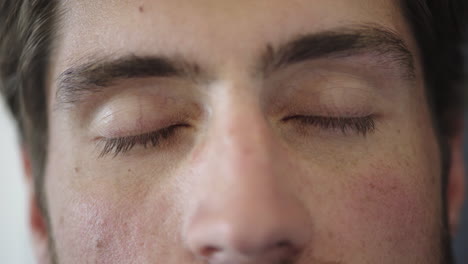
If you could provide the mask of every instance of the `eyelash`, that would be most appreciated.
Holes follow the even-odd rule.
[[[337,117],[315,116],[305,116],[298,115],[285,118],[284,121],[289,121],[294,120],[298,121],[301,125],[316,126],[326,130],[336,130],[346,135],[350,132],[354,132],[360,135],[364,136],[375,131],[375,123],[374,116],[370,115],[361,117]]]
[[[361,117],[336,117],[314,116],[304,116],[296,115],[283,119],[284,122],[295,120],[299,122],[300,124],[310,126],[317,126],[326,130],[338,130],[344,134],[350,132],[356,132],[361,135],[364,136],[375,131],[375,123],[374,118],[372,115]],[[122,153],[125,153],[129,151],[138,144],[146,148],[149,146],[156,147],[160,145],[162,141],[166,140],[173,136],[179,128],[186,127],[189,125],[177,124],[155,131],[135,136],[131,136],[116,138],[103,139],[104,145],[99,157],[102,157],[112,153],[114,157]]]
[[[187,125],[177,124],[179,125],[173,125],[156,131],[134,136],[130,136],[117,138],[113,138],[103,139],[104,146],[99,156],[102,157],[112,153],[114,157],[122,153],[125,153],[129,151],[137,145],[141,145],[145,148],[149,147],[156,147],[160,145],[163,141],[168,139],[173,136],[177,131],[177,129],[189,126]]]

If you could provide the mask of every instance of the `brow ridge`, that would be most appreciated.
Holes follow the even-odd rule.
[[[56,97],[60,104],[71,104],[79,102],[86,93],[93,92],[98,92],[105,88],[113,85],[120,80],[141,78],[158,77],[184,77],[188,78],[200,75],[200,70],[199,66],[180,58],[170,58],[162,56],[142,56],[129,55],[114,59],[103,58],[99,59],[91,59],[87,62],[69,68],[59,75],[57,82],[57,88]]]
[[[392,63],[396,63],[401,66],[406,71],[405,78],[412,79],[415,74],[415,69],[413,56],[403,40],[399,37],[397,33],[389,29],[379,25],[359,25],[357,26],[343,27],[317,33],[301,35],[275,49],[270,43],[267,47],[263,54],[260,67],[263,74],[267,75],[289,65],[322,58],[355,56],[365,54],[372,54],[377,57]]]
[[[300,35],[288,42],[280,45],[276,48],[269,43],[259,59],[260,65],[254,74],[260,73],[265,79],[271,73],[287,66],[307,61],[323,58],[334,58],[354,56],[365,54],[371,54],[390,63],[397,63],[403,70],[405,74],[403,78],[414,79],[415,75],[415,68],[412,54],[407,47],[404,41],[392,30],[379,25],[355,25]],[[130,79],[156,77],[173,77],[197,79],[209,75],[199,65],[180,56],[138,56],[130,54],[112,59],[108,57],[102,57],[96,56],[88,58],[85,63],[78,63],[61,73],[57,79],[57,89],[56,96],[58,105],[75,104],[81,101],[89,94],[99,92],[121,80]]]

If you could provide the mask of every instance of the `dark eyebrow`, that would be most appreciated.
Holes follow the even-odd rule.
[[[97,92],[101,90],[105,87],[111,86],[119,80],[137,78],[162,77],[172,77],[191,78],[199,77],[201,73],[198,65],[179,58],[169,58],[161,56],[141,56],[129,55],[115,59],[94,59],[76,66],[69,68],[59,75],[57,82],[57,89],[56,96],[58,104],[71,104],[76,103],[82,100],[84,95],[93,92]]]
[[[406,78],[413,79],[415,70],[412,55],[402,39],[393,31],[377,25],[366,25],[334,29],[300,36],[276,49],[272,45],[268,45],[261,58],[259,72],[266,76],[272,72],[286,66],[310,60],[327,57],[346,57],[370,53],[381,59],[384,59],[383,63],[390,62],[397,62],[403,69]],[[70,104],[75,104],[84,99],[86,95],[101,91],[106,87],[114,85],[119,80],[138,78],[161,77],[174,77],[199,79],[206,75],[198,64],[186,60],[180,57],[150,56],[143,56],[127,55],[116,59],[102,58],[91,58],[85,62],[69,68],[59,75],[57,82],[57,105]]]
[[[412,54],[407,47],[404,41],[393,31],[377,25],[361,25],[359,26],[335,29],[307,35],[300,36],[276,49],[272,45],[268,45],[263,55],[260,67],[262,73],[266,75],[283,67],[293,64],[315,59],[335,57],[345,57],[354,56],[362,54],[372,54],[386,62],[396,62],[402,67],[406,78],[413,79],[415,74],[414,62]]]

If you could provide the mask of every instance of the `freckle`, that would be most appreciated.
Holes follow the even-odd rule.
[[[130,233],[129,224],[126,222],[125,221],[122,225],[122,229],[120,230],[122,230],[124,235],[128,235]]]
[[[98,239],[100,240],[97,241],[96,248],[101,249],[103,247],[103,243],[102,240]]]
[[[79,173],[80,172],[80,168],[79,167],[75,167],[74,169],[75,173]]]
[[[139,6],[139,12],[142,13],[144,12],[144,7],[143,6]]]
[[[130,169],[128,169],[129,174],[131,172],[133,171]]]
[[[372,183],[369,184],[369,185],[371,189],[375,189],[375,185]]]

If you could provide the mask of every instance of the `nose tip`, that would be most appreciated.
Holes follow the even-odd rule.
[[[205,213],[201,213],[195,216],[186,230],[186,235],[185,239],[188,247],[196,257],[207,260],[211,264],[264,263],[281,263],[294,260],[302,250],[308,238],[307,225],[304,221],[304,217],[296,212],[292,212],[288,210],[281,212],[275,211],[281,214],[272,214],[272,210],[257,210],[257,214],[250,210],[251,214],[247,216],[238,212],[234,209],[231,214],[224,212],[217,212],[217,215]]]

